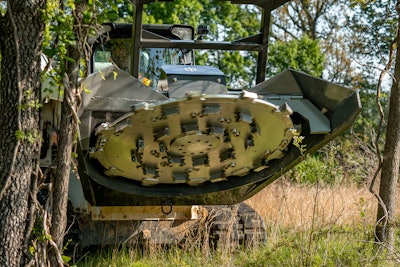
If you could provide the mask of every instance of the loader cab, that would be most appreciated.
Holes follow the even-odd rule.
[[[193,50],[170,47],[146,47],[141,47],[139,53],[139,61],[131,60],[136,53],[132,52],[132,24],[108,24],[103,26],[102,33],[96,40],[93,45],[93,54],[90,63],[90,73],[100,71],[110,66],[115,65],[119,68],[133,75],[133,70],[138,62],[138,72],[137,77],[144,85],[161,90],[163,81],[159,81],[162,74],[161,67],[165,65],[194,65],[194,59]],[[193,27],[185,25],[143,25],[142,32],[142,36],[155,41],[160,40],[194,40],[194,31]]]

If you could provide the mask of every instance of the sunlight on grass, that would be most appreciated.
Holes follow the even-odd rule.
[[[393,252],[395,256],[388,254],[380,254],[373,242],[374,216],[376,209],[375,201],[367,189],[354,186],[341,186],[301,185],[281,180],[271,185],[246,202],[259,212],[265,221],[268,239],[267,244],[246,250],[242,248],[235,250],[215,250],[205,249],[201,243],[196,240],[186,240],[190,245],[163,247],[159,246],[153,247],[151,251],[147,251],[140,248],[118,248],[105,249],[90,253],[81,258],[76,265],[84,267],[95,266],[115,267],[120,266],[199,266],[203,267],[214,266],[342,266],[396,266],[397,262],[387,260],[399,258],[399,252]],[[382,255],[388,255],[384,259]]]
[[[330,266],[385,266],[383,259],[377,257],[377,253],[374,249],[373,243],[369,241],[372,235],[372,228],[365,232],[363,227],[353,229],[342,227],[328,229],[318,229],[312,232],[310,230],[297,232],[290,230],[282,230],[278,239],[274,240],[267,245],[248,250],[241,250],[231,253],[220,251],[204,254],[200,248],[190,251],[185,251],[179,248],[161,249],[149,255],[144,255],[138,250],[116,249],[101,251],[82,259],[76,266],[102,266],[106,267],[128,266],[132,267],[139,266],[201,266],[205,267],[212,266]]]

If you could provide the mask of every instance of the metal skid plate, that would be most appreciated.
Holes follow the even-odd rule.
[[[192,94],[180,99],[172,99],[149,104],[135,105],[132,112],[123,116],[113,123],[100,125],[95,131],[97,138],[96,147],[91,150],[90,157],[98,160],[105,168],[105,174],[109,176],[120,176],[139,181],[146,186],[162,183],[167,184],[177,184],[186,183],[190,185],[198,185],[206,181],[215,182],[225,180],[230,176],[243,176],[252,171],[259,171],[266,168],[269,160],[281,158],[285,149],[292,139],[294,132],[293,124],[290,118],[291,109],[285,104],[280,107],[259,99],[257,94],[244,92],[240,95],[210,95]]]

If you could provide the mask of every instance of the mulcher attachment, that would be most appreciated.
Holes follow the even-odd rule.
[[[104,167],[106,176],[119,176],[139,181],[146,186],[158,184],[187,184],[195,186],[207,181],[214,182],[225,180],[230,176],[243,176],[252,171],[257,172],[265,168],[268,161],[282,157],[295,132],[290,116],[291,112],[290,108],[284,104],[279,107],[261,99],[254,93],[243,92],[239,95],[206,95],[188,93],[185,98],[173,99],[156,103],[134,105],[131,112],[110,123],[103,123],[95,129],[97,140],[95,150],[90,154],[90,158],[96,158]]]

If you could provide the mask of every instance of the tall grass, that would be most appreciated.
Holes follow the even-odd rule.
[[[139,249],[119,249],[103,250],[82,258],[76,266],[235,266],[399,266],[399,251],[395,251],[390,254],[381,254],[374,245],[374,237],[373,233],[376,210],[376,201],[366,188],[360,188],[354,185],[340,186],[329,185],[325,186],[319,184],[311,185],[301,185],[281,179],[268,187],[246,202],[258,211],[263,218],[267,227],[268,243],[254,248],[233,250],[219,249],[214,251],[204,247],[204,243],[189,239],[183,247],[172,246],[168,248],[158,246],[149,253],[144,253]]]
[[[321,227],[332,225],[339,226],[348,226],[353,227],[361,224],[365,225],[374,223],[377,205],[377,202],[366,186],[360,187],[353,185],[324,185],[318,184],[310,185],[306,185],[288,182],[286,179],[280,179],[247,201],[264,219],[267,225],[286,227],[303,230],[308,228],[315,224]]]

